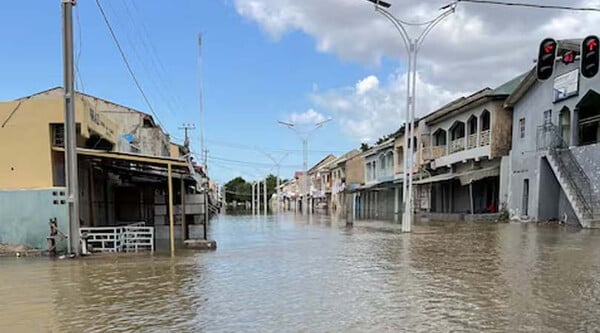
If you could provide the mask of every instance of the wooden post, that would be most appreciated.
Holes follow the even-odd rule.
[[[182,175],[181,182],[181,209],[182,237],[182,245],[188,237],[187,236],[187,227],[185,209],[185,192],[184,179]]]
[[[88,182],[89,200],[90,222],[90,226],[95,228],[94,207],[94,194],[95,190],[94,187],[93,174],[94,170],[92,165],[90,162],[88,165]]]
[[[168,167],[168,193],[169,215],[169,225],[170,249],[171,255],[174,256],[175,252],[175,246],[174,227],[174,223],[173,200],[173,193],[172,170],[172,166],[169,162]]]

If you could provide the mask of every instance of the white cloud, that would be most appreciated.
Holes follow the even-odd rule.
[[[356,91],[358,95],[362,95],[373,89],[377,89],[379,85],[379,81],[377,77],[373,75],[371,75],[357,82],[356,87]]]
[[[483,5],[463,2],[459,4],[456,11],[432,30],[420,50],[418,62],[417,110],[420,115],[427,113],[455,98],[472,93],[486,87],[495,87],[532,67],[539,43],[544,37],[565,38],[579,38],[595,33],[600,23],[600,15],[592,12],[580,12]],[[283,38],[289,32],[300,31],[314,38],[316,51],[334,54],[343,60],[351,60],[371,65],[380,63],[383,56],[405,62],[406,54],[401,38],[390,22],[373,10],[373,6],[363,0],[235,0],[235,7],[240,15],[256,23],[273,39]],[[374,140],[394,130],[402,123],[405,104],[405,75],[401,72],[393,75],[382,83],[376,76],[368,76],[354,84],[349,82],[346,87],[323,92],[314,90],[311,94],[313,101],[320,109],[332,112],[344,130],[355,140]],[[451,0],[390,0],[392,14],[407,21],[426,21],[439,13],[438,8]],[[572,0],[568,5],[588,7],[600,7],[600,0]],[[564,0],[539,0],[538,3],[564,5]],[[407,30],[411,36],[417,36],[423,27],[411,27]],[[513,0],[517,2],[529,2],[532,0]]]
[[[322,114],[318,112],[313,109],[310,109],[305,112],[301,113],[292,113],[289,118],[291,122],[298,125],[302,125],[315,124],[326,120],[327,118]]]
[[[600,24],[600,17],[597,13],[533,9],[518,7],[495,6],[467,3],[460,3],[456,12],[441,23],[429,34],[420,53],[418,65],[424,80],[449,89],[476,91],[485,86],[495,86],[529,69],[535,56],[537,46],[544,37],[568,38],[581,37],[593,33]],[[406,57],[403,43],[391,23],[373,10],[373,6],[362,0],[235,0],[235,6],[239,14],[258,23],[272,38],[280,38],[290,31],[301,31],[313,37],[317,51],[332,53],[342,58],[372,64],[377,64],[385,56],[404,61]],[[447,4],[451,0],[391,0],[391,11],[397,16],[408,21],[424,21],[438,14],[440,6]],[[600,7],[600,0],[573,0],[568,3],[573,6]],[[564,0],[545,0],[538,3],[564,5]],[[416,37],[421,28],[410,28],[409,33]],[[531,0],[514,0],[518,2],[527,2]]]
[[[374,76],[369,76],[362,80],[354,87],[347,87],[320,93],[314,93],[310,96],[316,105],[332,113],[343,131],[355,142],[371,142],[398,129],[404,121],[405,117],[406,95],[406,74],[394,73],[388,80],[384,86],[379,86],[379,80]],[[416,116],[420,117],[429,112],[464,94],[446,90],[441,87],[424,82],[417,75],[417,93]],[[377,84],[367,84],[369,89],[365,89],[365,82],[377,82]]]

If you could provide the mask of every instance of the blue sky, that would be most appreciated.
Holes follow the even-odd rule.
[[[293,150],[283,162],[282,177],[288,177],[301,166],[300,142],[296,135],[276,123],[277,119],[288,120],[291,112],[301,113],[314,106],[308,95],[317,87],[324,90],[352,84],[373,72],[385,74],[389,68],[339,60],[334,54],[317,52],[313,37],[299,32],[288,34],[277,40],[264,33],[257,24],[239,15],[232,4],[226,1],[173,1],[171,6],[164,1],[148,1],[140,2],[104,0],[102,4],[159,118],[174,137],[181,138],[184,134],[177,128],[184,122],[200,125],[198,99],[197,33],[203,32],[203,70],[205,125],[211,176],[222,182],[240,173],[246,177],[268,173],[270,168],[263,165],[250,165],[218,160],[222,158],[266,164],[271,162],[265,155],[251,148],[257,147],[280,159],[283,150]],[[3,4],[0,38],[4,46],[0,56],[0,71],[2,75],[0,100],[12,99],[62,84],[60,0],[52,1],[14,1]],[[78,87],[88,93],[145,111],[150,112],[133,84],[102,20],[94,1],[79,1],[76,11],[76,53],[80,54],[78,65],[81,82]],[[338,123],[334,121],[319,131],[310,142],[311,150],[320,150],[309,154],[309,163],[317,162],[329,151],[339,153],[356,147],[356,142],[340,131]],[[199,151],[199,129],[193,131],[195,150]],[[235,149],[230,142],[241,146]]]
[[[278,125],[275,121],[307,118],[316,119],[335,118],[311,139],[309,161],[312,165],[330,152],[340,154],[358,146],[361,141],[372,141],[395,130],[403,121],[402,112],[405,92],[404,51],[398,35],[387,20],[376,14],[367,2],[356,0],[186,0],[169,1],[148,0],[101,0],[124,50],[161,121],[177,143],[184,135],[178,128],[183,123],[195,123],[198,129],[192,132],[194,151],[199,152],[199,101],[197,52],[197,33],[203,32],[203,71],[206,142],[209,150],[209,173],[220,183],[239,175],[252,179],[273,171],[264,151],[279,159],[284,151],[291,151],[283,163],[282,176],[288,177],[301,168],[301,141],[289,130]],[[460,3],[455,13],[442,22],[429,36],[420,53],[417,86],[417,115],[421,116],[458,97],[488,87],[494,87],[531,68],[538,44],[545,37],[568,38],[585,36],[600,24],[600,16],[595,14],[493,7]],[[0,55],[0,100],[9,100],[53,87],[62,85],[60,0],[4,1],[1,6],[0,35],[3,45]],[[79,90],[151,113],[130,78],[93,0],[79,0],[75,13],[75,31]],[[448,0],[392,0],[392,14],[414,22],[430,20]],[[573,5],[595,5],[599,0],[576,0]]]

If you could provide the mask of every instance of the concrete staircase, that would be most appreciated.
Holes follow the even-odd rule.
[[[573,208],[580,223],[583,228],[600,228],[600,199],[596,193],[592,190],[590,179],[575,158],[572,153],[568,148],[555,147],[550,148],[546,156],[550,166],[567,198]]]

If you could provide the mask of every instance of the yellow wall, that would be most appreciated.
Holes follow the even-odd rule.
[[[64,105],[61,98],[50,98],[46,99],[28,99],[20,101],[0,102],[0,190],[17,189],[47,188],[53,186],[51,159],[51,142],[50,123],[64,123]],[[90,123],[90,106],[77,98],[75,106],[77,123],[83,123],[81,127],[82,136],[89,137],[89,128],[93,128],[99,125]],[[116,126],[110,122],[102,119],[103,128]],[[116,143],[117,132],[113,135],[105,138]]]

